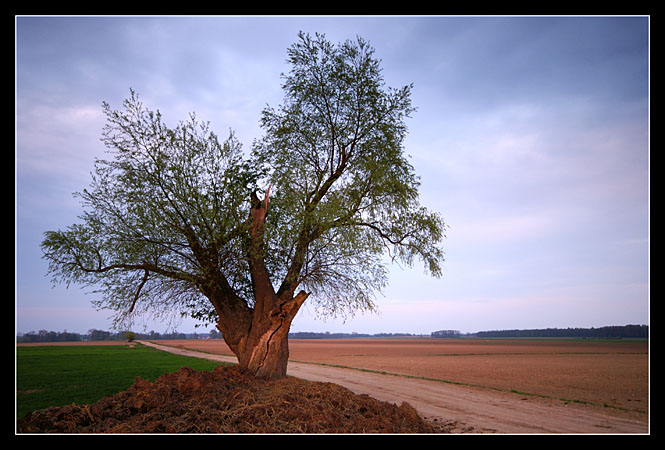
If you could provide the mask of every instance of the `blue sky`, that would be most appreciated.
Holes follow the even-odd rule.
[[[72,193],[88,186],[94,160],[104,156],[102,101],[118,109],[132,87],[150,109],[160,109],[166,122],[173,124],[194,112],[222,136],[232,128],[247,150],[260,135],[259,116],[264,105],[278,106],[282,99],[280,73],[288,71],[286,52],[300,31],[324,33],[334,43],[361,35],[375,48],[388,86],[414,84],[412,102],[418,109],[410,121],[405,150],[421,179],[421,203],[442,215],[448,225],[443,278],[428,278],[421,267],[390,266],[389,285],[376,299],[380,313],[358,314],[345,320],[323,319],[306,303],[292,325],[292,331],[429,333],[443,328],[468,332],[511,328],[584,327],[649,323],[649,17],[16,17],[16,172],[16,290],[16,331],[110,329],[109,311],[95,311],[90,302],[95,296],[77,286],[52,286],[39,247],[44,231],[62,229],[75,222],[82,209]],[[146,320],[137,330],[166,331],[168,324]],[[194,321],[177,324],[178,331],[194,332]]]

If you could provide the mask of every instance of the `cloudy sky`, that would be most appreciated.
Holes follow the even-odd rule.
[[[44,231],[62,229],[77,221],[82,208],[72,194],[88,186],[94,159],[104,157],[102,101],[118,109],[132,87],[150,109],[159,109],[170,125],[194,112],[222,136],[232,128],[246,149],[262,134],[258,122],[264,105],[278,106],[282,99],[280,73],[287,72],[286,49],[297,40],[298,31],[323,33],[335,43],[361,35],[376,49],[387,85],[397,87],[414,83],[412,102],[418,109],[410,121],[405,150],[421,179],[421,203],[442,215],[448,225],[443,278],[428,278],[420,267],[390,266],[390,286],[377,296],[378,314],[361,314],[342,320],[323,319],[306,303],[292,325],[292,331],[429,333],[443,328],[468,332],[511,328],[584,327],[649,323],[649,17],[16,17],[16,30],[16,173],[16,331],[63,330],[83,333],[92,328],[110,330],[109,311],[95,311],[90,302],[95,296],[77,286],[52,286],[39,247]],[[168,324],[149,322],[146,329],[165,332]],[[177,325],[181,332],[196,331],[192,320]]]

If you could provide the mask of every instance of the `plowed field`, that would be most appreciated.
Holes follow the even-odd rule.
[[[625,341],[545,340],[378,339],[291,339],[289,343],[291,360],[365,369],[491,388],[597,405],[604,405],[645,415],[648,413],[649,375],[648,343]],[[195,349],[215,354],[233,355],[229,348],[221,340],[186,340],[182,341],[158,341],[164,345]]]

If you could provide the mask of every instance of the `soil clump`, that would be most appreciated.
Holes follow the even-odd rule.
[[[153,382],[137,376],[133,385],[125,391],[106,397],[91,405],[68,405],[31,412],[17,422],[17,433],[332,433],[427,433],[444,432],[421,418],[413,407],[405,402],[399,406],[364,395],[359,395],[334,383],[314,382],[288,376],[280,379],[257,378],[244,372],[236,366],[219,366],[212,371],[196,371],[187,367],[162,375]]]

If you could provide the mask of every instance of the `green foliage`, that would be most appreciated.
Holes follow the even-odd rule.
[[[147,110],[133,90],[122,111],[113,111],[105,102],[103,108],[108,120],[102,138],[114,159],[97,160],[90,188],[78,194],[85,209],[81,224],[71,225],[66,231],[46,232],[42,247],[54,280],[96,286],[104,296],[94,302],[98,307],[117,311],[117,325],[133,311],[169,316],[178,311],[204,319],[214,314],[210,305],[201,295],[200,288],[202,266],[193,253],[193,246],[203,246],[224,255],[219,261],[226,269],[233,287],[246,292],[248,288],[241,255],[236,241],[248,211],[247,199],[260,174],[242,159],[241,147],[232,132],[224,143],[194,116],[170,130],[162,121],[160,113]]]
[[[267,257],[273,274],[312,291],[314,299],[325,312],[331,314],[346,310],[373,308],[371,294],[385,285],[387,272],[380,256],[387,251],[393,259],[412,265],[415,256],[421,258],[431,275],[440,276],[443,253],[437,246],[444,235],[444,224],[440,217],[420,206],[418,202],[419,180],[403,153],[403,143],[407,129],[405,121],[413,111],[410,99],[411,85],[397,89],[385,88],[378,62],[373,56],[374,51],[362,38],[334,46],[317,34],[314,38],[301,33],[299,42],[290,48],[288,54],[292,69],[284,78],[284,104],[278,109],[268,107],[263,111],[262,122],[266,136],[253,147],[254,156],[268,168],[271,191]],[[295,264],[302,264],[302,271],[296,274],[287,272]]]
[[[129,342],[133,342],[137,337],[137,334],[131,331],[127,331],[123,333],[123,337]]]
[[[160,317],[178,313],[211,322],[217,317],[210,293],[215,290],[254,306],[251,264],[264,263],[278,295],[295,293],[296,288],[308,291],[324,315],[374,308],[373,293],[384,287],[388,279],[383,254],[409,265],[420,258],[431,275],[440,276],[443,254],[438,245],[443,238],[445,226],[441,217],[418,204],[419,179],[403,153],[407,119],[414,110],[410,101],[411,87],[386,88],[373,49],[362,38],[335,46],[318,33],[314,38],[301,33],[298,42],[287,51],[292,70],[284,78],[285,102],[277,109],[267,107],[262,114],[263,138],[254,142],[250,155],[244,155],[233,133],[223,142],[193,115],[173,128],[166,127],[159,112],[146,109],[133,90],[120,112],[102,104],[107,120],[102,139],[112,157],[96,161],[91,187],[78,194],[85,210],[80,221],[63,231],[47,231],[41,245],[54,281],[95,286],[102,296],[94,301],[95,306],[116,311],[116,326],[139,312]],[[256,235],[250,236],[250,208],[253,193],[271,187],[263,242],[256,246]]]
[[[137,376],[153,381],[162,374],[178,370],[180,367],[187,366],[197,370],[213,370],[219,363],[198,358],[184,357],[160,351],[140,345],[133,348],[122,345],[106,345],[102,346],[50,346],[16,347],[16,383],[17,417],[22,417],[29,411],[74,403],[81,404],[92,404],[107,395],[115,394],[130,387]]]

